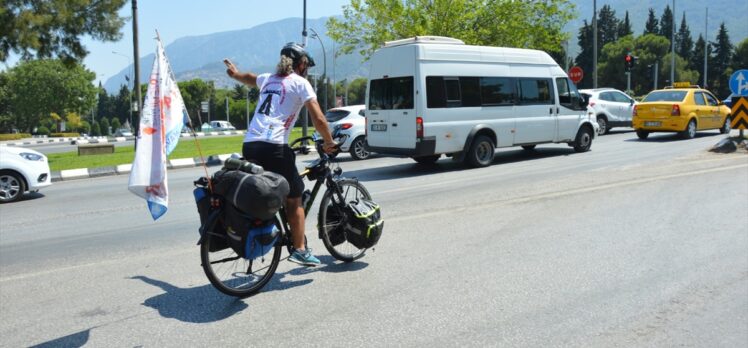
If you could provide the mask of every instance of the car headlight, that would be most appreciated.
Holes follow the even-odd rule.
[[[34,161],[42,161],[44,157],[41,155],[33,153],[23,152],[18,155],[27,160]]]

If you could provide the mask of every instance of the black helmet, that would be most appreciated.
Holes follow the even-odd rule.
[[[288,42],[282,49],[280,53],[292,59],[294,63],[294,66],[298,64],[300,59],[305,56],[307,57],[308,61],[308,67],[316,66],[314,60],[311,56],[305,49],[304,47],[298,44],[293,42]]]

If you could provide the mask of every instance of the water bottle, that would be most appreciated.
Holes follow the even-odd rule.
[[[302,197],[302,207],[305,208],[311,197],[311,193],[310,190],[306,189],[307,190],[304,190],[301,197]]]

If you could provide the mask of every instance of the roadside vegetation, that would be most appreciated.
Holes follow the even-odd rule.
[[[48,155],[50,170],[55,171],[83,168],[92,168],[131,164],[135,156],[134,146],[115,146],[115,152],[111,154],[90,155],[78,156],[77,151],[62,153],[50,154]],[[241,153],[242,146],[244,135],[240,136],[212,137],[198,137],[199,146],[205,159],[211,155],[234,153]],[[180,139],[178,145],[173,152],[169,155],[169,159],[192,158],[200,157],[197,145],[193,137],[185,137]],[[301,127],[297,127],[291,132],[290,141],[296,139],[301,136],[302,131]],[[309,134],[313,133],[313,127],[309,127]]]

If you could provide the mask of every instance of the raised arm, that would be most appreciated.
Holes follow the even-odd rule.
[[[239,72],[235,65],[228,59],[222,60],[227,67],[227,75],[236,80],[252,87],[256,87],[257,75],[250,72],[243,73]]]
[[[323,148],[326,153],[332,153],[337,145],[332,138],[331,132],[329,128],[329,125],[321,110],[316,98],[312,98],[305,103],[305,105],[311,117],[312,122],[315,128],[320,134],[323,138],[324,142]]]

